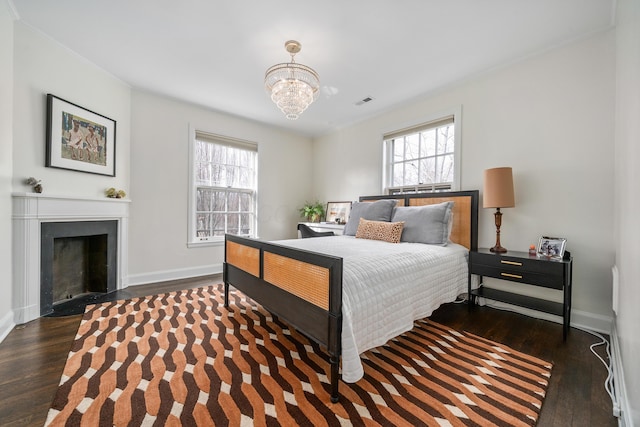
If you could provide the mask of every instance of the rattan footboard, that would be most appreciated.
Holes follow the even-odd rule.
[[[271,313],[283,319],[297,330],[326,348],[331,360],[331,401],[338,402],[339,363],[341,352],[342,306],[342,258],[286,247],[271,243],[226,234],[225,239],[225,260],[224,264],[225,306],[228,306],[228,291],[230,285],[241,291],[260,304]]]

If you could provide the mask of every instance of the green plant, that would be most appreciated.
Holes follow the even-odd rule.
[[[311,222],[318,222],[324,217],[325,213],[325,209],[323,204],[317,201],[313,203],[305,202],[303,207],[299,209],[300,215],[306,219]]]

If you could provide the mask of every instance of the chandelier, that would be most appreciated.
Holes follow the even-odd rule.
[[[272,100],[285,115],[287,119],[296,120],[302,112],[306,110],[308,106],[317,99],[319,92],[319,76],[312,68],[295,62],[294,56],[301,50],[301,43],[291,40],[285,43],[285,49],[291,54],[291,62],[278,64],[271,67],[265,72],[265,89],[270,95]]]

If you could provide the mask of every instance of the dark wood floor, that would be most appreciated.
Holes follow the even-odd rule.
[[[466,304],[446,304],[438,309],[430,319],[458,330],[464,330],[486,338],[509,346],[514,349],[540,358],[552,362],[553,366],[550,383],[537,425],[542,427],[551,426],[602,427],[618,425],[617,418],[613,417],[612,401],[603,386],[608,374],[602,362],[594,356],[588,347],[602,340],[586,332],[573,328],[569,332],[566,343],[562,339],[562,325],[510,312],[487,307],[474,307],[470,314]],[[608,362],[604,346],[597,346],[596,351]]]
[[[470,313],[466,304],[446,304],[435,312],[431,318],[435,321],[459,330],[464,330],[507,345],[515,349],[550,361],[554,364],[550,384],[537,426],[592,426],[596,427],[617,426],[617,419],[612,416],[612,405],[603,385],[608,374],[601,362],[590,352],[589,346],[600,339],[579,330],[571,329],[567,342],[563,343],[561,325],[487,307],[477,307]],[[65,317],[43,317],[15,328],[0,345],[0,426],[42,426],[65,364],[67,355],[81,319],[81,314]],[[131,287],[125,290],[131,297],[150,295],[175,290],[192,288],[222,281],[218,275],[194,279]]]

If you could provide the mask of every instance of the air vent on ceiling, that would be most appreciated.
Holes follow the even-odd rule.
[[[373,98],[371,97],[367,97],[355,103],[356,106],[359,106],[369,102],[373,100]]]

